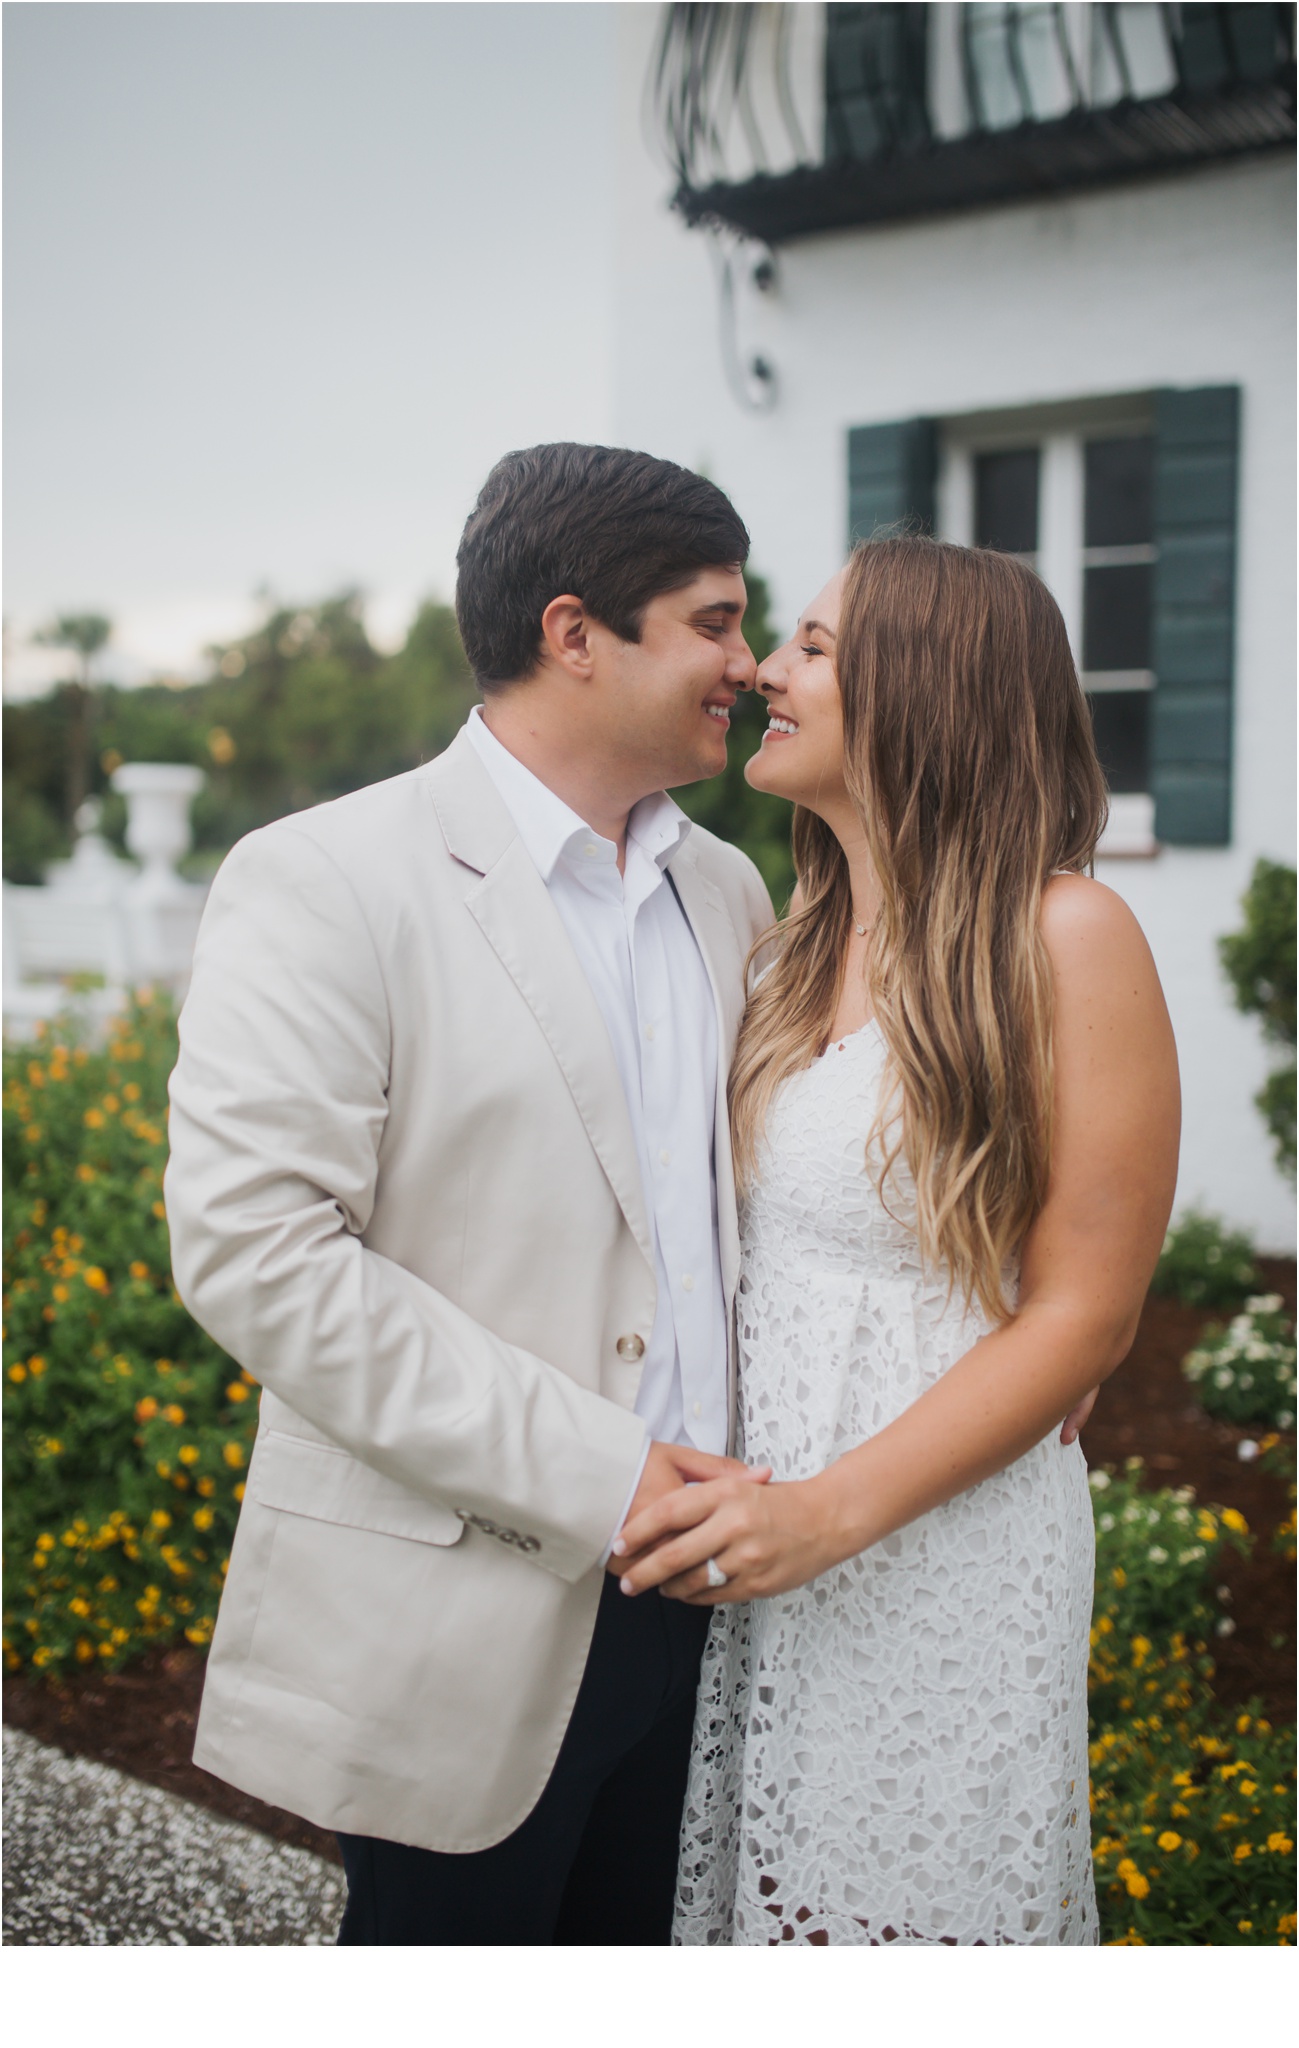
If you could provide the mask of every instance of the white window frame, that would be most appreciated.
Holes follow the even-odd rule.
[[[1154,432],[1153,398],[1140,394],[955,416],[939,422],[939,455],[936,494],[936,529],[939,536],[965,546],[974,545],[975,456],[1031,446],[1040,449],[1038,549],[1031,562],[1058,602],[1084,686],[1090,693],[1155,688],[1153,671],[1117,671],[1088,675],[1081,672],[1084,568],[1154,560],[1153,546],[1084,549],[1084,441],[1095,439]],[[1159,850],[1154,833],[1155,800],[1152,792],[1112,794],[1108,826],[1097,848],[1097,858],[1153,857]]]

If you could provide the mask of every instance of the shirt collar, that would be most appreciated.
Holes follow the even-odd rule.
[[[615,844],[594,832],[563,800],[504,747],[488,728],[478,704],[471,709],[465,730],[467,738],[489,774],[543,880],[548,883],[561,856],[580,864],[617,862]],[[684,843],[692,822],[665,792],[656,792],[637,802],[628,818],[628,841],[662,871]],[[593,857],[585,850],[592,846],[597,850]]]

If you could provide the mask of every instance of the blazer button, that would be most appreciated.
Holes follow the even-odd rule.
[[[645,1345],[643,1340],[637,1333],[621,1336],[617,1341],[616,1348],[618,1356],[626,1362],[637,1362],[643,1357]]]
[[[518,1539],[518,1547],[521,1553],[531,1555],[537,1553],[541,1547],[539,1542],[535,1537],[525,1536]]]

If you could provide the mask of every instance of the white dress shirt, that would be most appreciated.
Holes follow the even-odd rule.
[[[628,819],[624,873],[618,871],[616,845],[596,833],[493,736],[476,705],[466,728],[555,904],[605,1021],[628,1106],[655,1248],[657,1303],[635,1406],[653,1438],[724,1454],[727,1440],[726,1318],[718,1241],[714,1158],[718,1045],[715,1006],[704,960],[666,871],[691,823],[666,794],[649,795],[634,807]]]

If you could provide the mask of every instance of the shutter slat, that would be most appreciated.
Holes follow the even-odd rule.
[[[1153,666],[1157,680],[1152,709],[1152,772],[1156,839],[1169,844],[1226,844],[1230,839],[1233,713],[1234,590],[1238,483],[1239,391],[1234,385],[1156,394],[1155,538],[1157,553],[1153,583]]]

